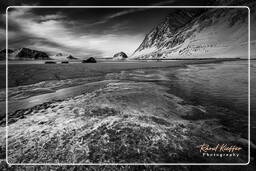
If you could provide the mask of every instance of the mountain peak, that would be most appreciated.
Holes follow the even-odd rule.
[[[202,9],[172,9],[171,11],[165,19],[148,33],[141,44],[135,51],[133,55],[140,51],[145,50],[143,49],[148,49],[148,51],[152,51],[159,48],[164,44],[166,39],[173,37],[175,33],[188,24],[196,17],[203,13],[206,10]]]

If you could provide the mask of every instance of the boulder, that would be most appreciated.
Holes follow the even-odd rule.
[[[116,53],[113,57],[114,60],[124,60],[129,57],[123,52],[118,52],[120,53]]]
[[[82,63],[96,63],[97,62],[95,58],[91,57],[90,58],[83,60],[82,59]]]

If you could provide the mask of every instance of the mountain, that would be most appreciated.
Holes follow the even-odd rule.
[[[115,54],[114,53],[113,60],[124,60],[129,57],[123,52],[120,52]]]
[[[0,60],[5,60],[6,59],[6,49],[2,49],[0,52]],[[9,55],[11,53],[14,52],[12,49],[8,49],[8,51],[7,49]]]
[[[58,53],[54,56],[51,56],[52,59],[59,60],[73,60],[78,59],[69,54]]]
[[[67,59],[72,60],[78,59],[76,58],[71,55],[70,54],[67,58]]]
[[[8,59],[15,60],[32,60],[30,59],[35,60],[48,60],[52,59],[47,55],[47,53],[40,51],[34,50],[27,48],[21,48],[16,50],[15,50],[9,54]]]
[[[0,52],[0,54],[4,54],[3,53],[5,54],[6,52],[6,49],[2,49]],[[15,51],[11,49],[10,49],[7,50],[9,52],[7,53],[11,53]]]
[[[192,9],[184,8],[182,9],[170,9],[170,14],[147,34],[141,44],[129,58],[130,59],[161,59],[184,58],[219,58],[240,57],[247,58],[248,48],[247,50],[248,38],[248,8],[220,8],[198,9]],[[255,16],[255,10],[250,14]]]

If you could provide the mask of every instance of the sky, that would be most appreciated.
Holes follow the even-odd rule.
[[[165,18],[171,10],[168,9],[122,8],[64,8],[10,8],[6,14],[2,14],[0,18],[0,37],[5,37],[5,19],[8,14],[8,48],[15,49],[25,47],[46,52],[50,55],[54,55],[58,53],[64,53],[79,57],[87,57],[91,56],[96,57],[111,57],[116,53],[121,51],[125,52],[129,57],[138,47],[143,40],[146,34]],[[58,2],[63,2],[60,4],[56,4],[58,1],[50,1],[56,3],[51,3],[47,0],[41,0],[33,1],[29,0],[25,1],[19,0],[10,0],[8,5],[31,5],[35,6],[42,5],[76,5],[75,2],[81,2],[77,0],[63,0]],[[152,0],[145,0],[146,4],[141,4],[139,0],[131,5],[164,5],[169,4],[176,5],[177,1],[173,0],[160,1]],[[101,4],[96,0],[92,1],[88,0],[88,5],[113,5],[111,4]],[[0,43],[0,49],[5,48],[5,40],[1,38]],[[114,5],[123,5],[119,0],[119,4]],[[94,2],[94,4],[90,4],[90,2]]]
[[[123,51],[129,55],[133,53],[143,40],[146,34],[168,14],[170,9],[144,9],[140,8],[136,9],[132,8],[126,9],[100,9],[98,8],[94,9],[82,8],[76,9],[72,8],[64,9],[16,8],[7,13],[8,17],[8,47],[13,49],[24,47],[45,51],[53,55],[55,53],[70,53],[77,56],[82,56],[109,57],[118,52]]]

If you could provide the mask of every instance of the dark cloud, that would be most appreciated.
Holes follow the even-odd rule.
[[[5,1],[0,1],[0,10],[2,13],[6,13],[5,12],[6,7],[15,5],[17,6],[26,4],[27,5],[31,5],[52,6],[137,6],[158,5],[175,5],[179,6],[186,5],[202,5],[200,6],[206,5],[210,5],[217,1],[217,0],[165,0],[131,0],[127,1],[115,0],[105,0],[107,1],[99,0],[7,0]]]

